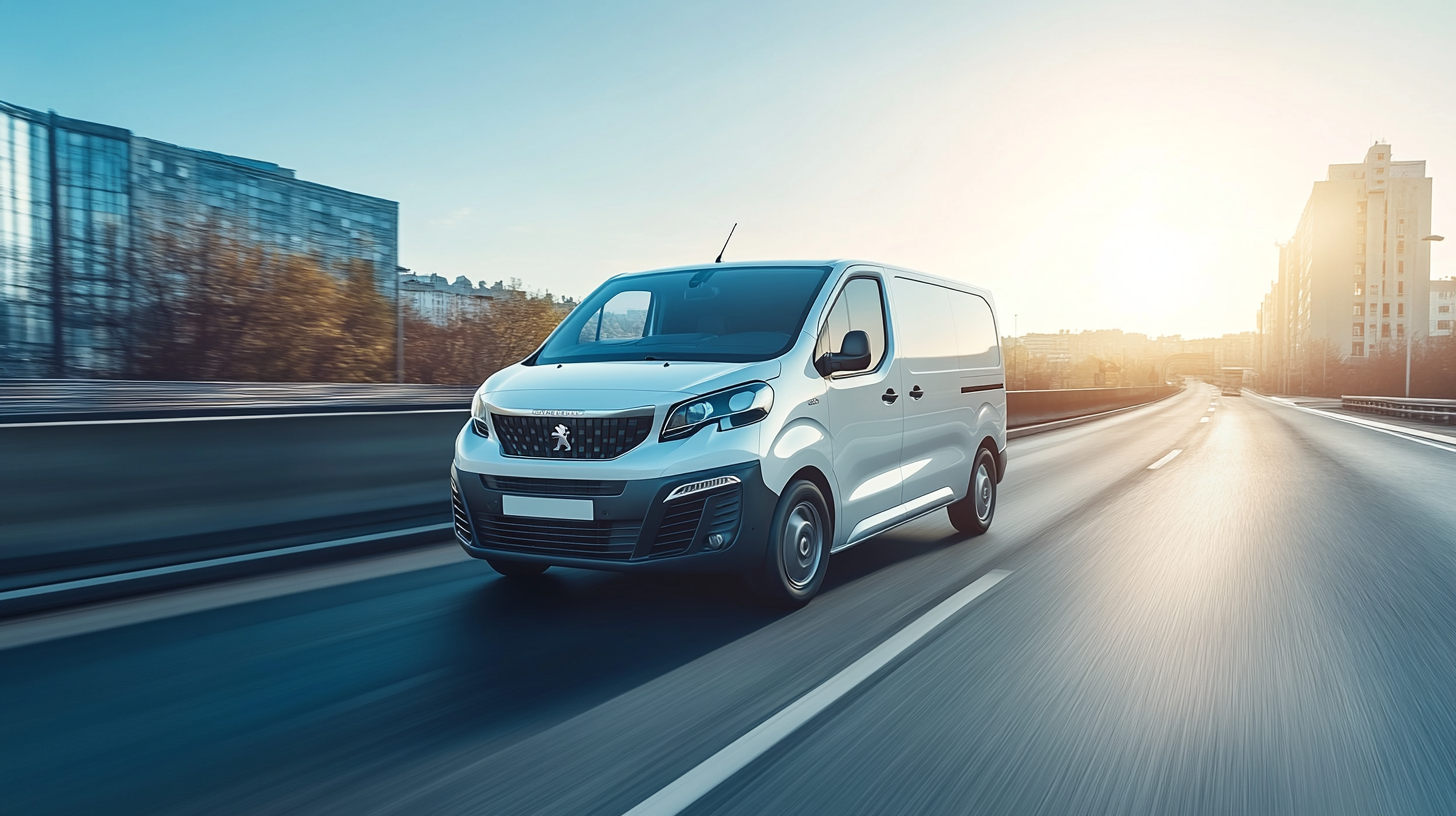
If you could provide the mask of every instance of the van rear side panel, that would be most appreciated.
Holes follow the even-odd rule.
[[[978,295],[931,280],[897,274],[892,283],[897,336],[905,363],[906,404],[903,449],[904,495],[907,501],[924,497],[928,505],[965,497],[976,449],[987,435],[997,440],[997,454],[1004,445],[994,427],[1004,412],[1004,382],[994,320],[988,303]]]

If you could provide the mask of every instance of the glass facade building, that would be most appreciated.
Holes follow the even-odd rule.
[[[0,377],[105,377],[117,374],[123,362],[122,325],[133,303],[131,264],[139,263],[137,249],[147,236],[206,221],[244,240],[318,258],[326,268],[340,270],[349,261],[364,260],[374,266],[376,285],[391,301],[395,296],[398,236],[398,203],[297,179],[293,171],[272,163],[182,147],[136,136],[127,130],[39,112],[0,102]]]

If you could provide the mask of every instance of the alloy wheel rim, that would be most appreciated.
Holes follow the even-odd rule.
[[[794,589],[801,590],[810,584],[817,572],[822,555],[823,530],[819,512],[812,503],[805,501],[795,505],[786,518],[781,553],[784,571],[788,582]]]
[[[988,521],[993,504],[994,494],[994,486],[987,466],[983,463],[978,466],[975,474],[973,486],[974,505],[977,518],[983,523]]]

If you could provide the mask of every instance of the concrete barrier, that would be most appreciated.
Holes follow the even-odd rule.
[[[114,422],[21,427],[0,425],[0,591],[187,562],[449,521],[448,472],[455,436],[468,418],[468,409],[338,415]]]
[[[1007,396],[1009,428],[1019,428],[1101,413],[1135,406],[1161,399],[1181,391],[1181,386],[1148,386],[1142,387],[1071,389],[1032,391],[1009,391]]]

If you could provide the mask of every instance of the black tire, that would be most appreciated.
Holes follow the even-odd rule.
[[[957,531],[970,536],[979,536],[988,530],[994,517],[997,493],[995,456],[989,449],[980,448],[974,460],[968,493],[964,498],[948,506],[949,519]]]
[[[539,576],[548,569],[550,565],[531,562],[518,561],[493,557],[488,557],[484,559],[492,569],[501,575],[512,577],[524,577]]]
[[[750,583],[761,597],[773,605],[791,608],[803,607],[817,594],[826,573],[833,532],[831,519],[824,495],[814,483],[806,480],[799,480],[789,484],[781,496],[773,514],[768,545],[763,564],[750,578]]]

